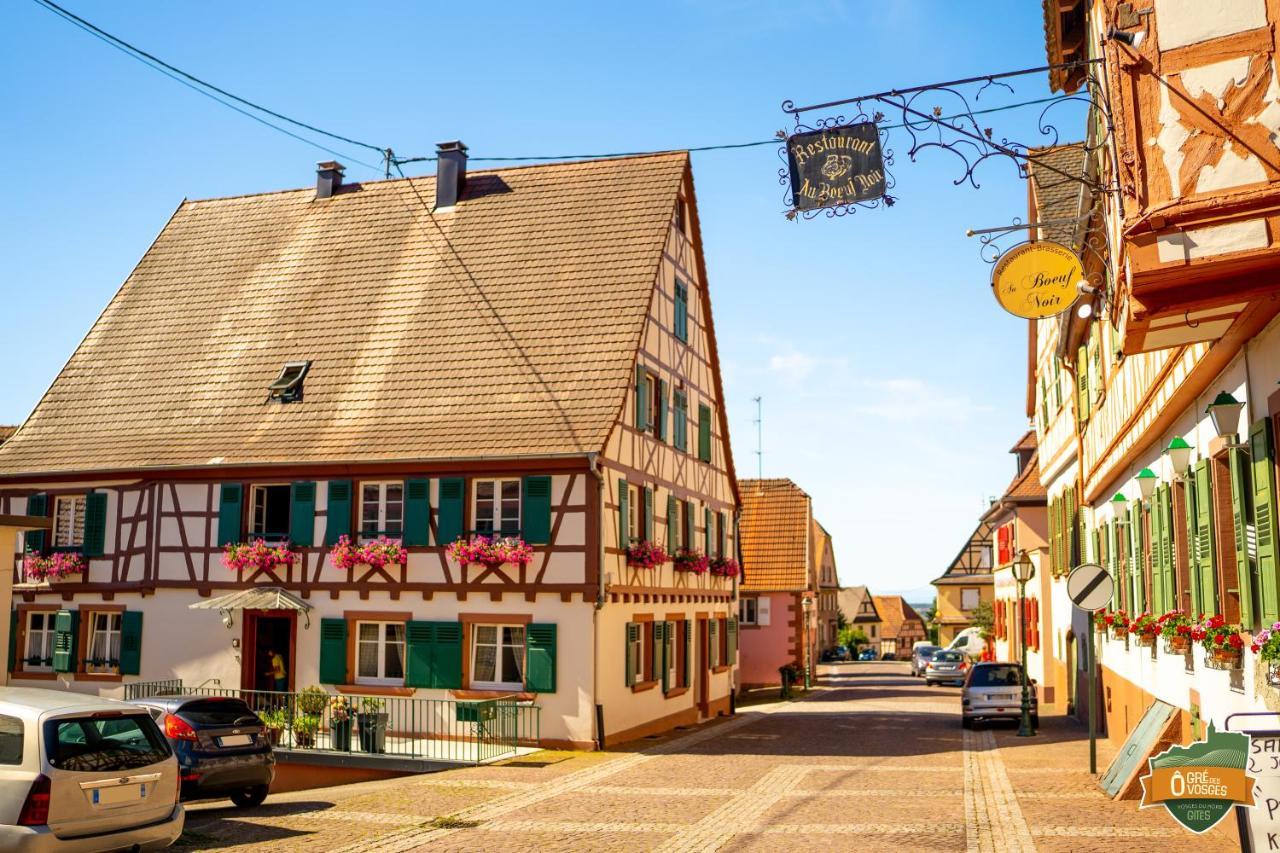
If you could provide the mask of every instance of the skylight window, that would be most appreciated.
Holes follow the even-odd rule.
[[[269,399],[277,399],[283,402],[296,402],[302,400],[303,381],[310,367],[311,361],[287,362],[283,367],[278,377],[268,385]]]

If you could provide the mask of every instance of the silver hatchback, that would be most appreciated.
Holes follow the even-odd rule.
[[[935,653],[925,666],[924,675],[927,687],[935,684],[948,683],[959,685],[965,681],[970,664],[970,659],[964,652],[944,649]]]
[[[137,706],[66,691],[25,688],[0,688],[0,850],[16,853],[136,850],[155,850],[170,846],[182,833],[185,813],[178,801],[179,782],[176,758],[149,714]]]
[[[1021,715],[1022,680],[1022,668],[1018,663],[983,662],[974,665],[966,680],[961,694],[962,724],[964,728],[971,728],[976,720],[1009,719],[1019,719]],[[1034,679],[1030,684],[1030,715],[1032,727],[1038,727],[1038,703],[1034,692]]]

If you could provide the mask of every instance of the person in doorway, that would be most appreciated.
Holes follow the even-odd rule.
[[[283,692],[287,690],[287,675],[283,659],[281,655],[273,648],[268,650],[267,655],[270,665],[270,669],[264,674],[272,679],[273,689],[278,692]]]

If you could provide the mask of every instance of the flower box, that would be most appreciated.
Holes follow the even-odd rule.
[[[1234,668],[1239,667],[1245,642],[1239,626],[1226,624],[1223,616],[1214,615],[1194,626],[1191,631],[1191,637],[1205,647],[1211,660],[1220,668]]]
[[[1115,640],[1123,640],[1128,635],[1128,631],[1127,627],[1117,626],[1111,626],[1111,637]]]
[[[709,565],[709,571],[711,575],[719,577],[726,577],[730,578],[735,577],[739,574],[740,570],[739,564],[733,558],[717,557],[711,559]]]
[[[401,540],[395,540],[382,536],[372,541],[362,544],[354,542],[348,536],[342,535],[329,554],[330,562],[338,569],[352,569],[360,565],[367,565],[373,568],[383,568],[389,565],[406,565],[408,553]]]
[[[532,561],[534,554],[533,549],[523,540],[517,537],[489,537],[479,534],[468,541],[460,537],[446,548],[446,554],[462,566],[477,564],[490,568],[508,564],[524,566]]]
[[[1241,663],[1241,651],[1236,649],[1218,648],[1213,650],[1213,659],[1218,663],[1230,668],[1238,668]]]
[[[61,581],[82,575],[86,568],[86,562],[81,553],[72,551],[64,552],[60,551],[45,555],[29,551],[23,557],[23,574],[26,581],[36,583]]]
[[[669,558],[664,548],[660,545],[646,540],[629,546],[627,550],[627,565],[632,568],[641,569],[654,569],[666,562]]]
[[[687,548],[679,548],[672,557],[673,567],[677,572],[683,572],[695,574],[702,574],[708,571],[709,559],[699,551]]]
[[[1170,653],[1179,654],[1186,654],[1190,649],[1190,635],[1176,635],[1166,638],[1167,648]]]
[[[264,539],[258,538],[248,543],[230,543],[225,546],[222,561],[227,568],[236,571],[272,571],[282,566],[289,567],[299,560],[300,553],[291,549],[287,543],[276,546],[269,546]]]

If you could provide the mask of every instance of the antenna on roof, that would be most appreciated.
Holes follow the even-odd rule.
[[[756,405],[756,416],[754,420],[757,431],[757,448],[755,452],[757,457],[758,469],[758,477],[757,477],[759,488],[763,489],[763,455],[762,432],[762,396],[757,396],[752,399]]]

